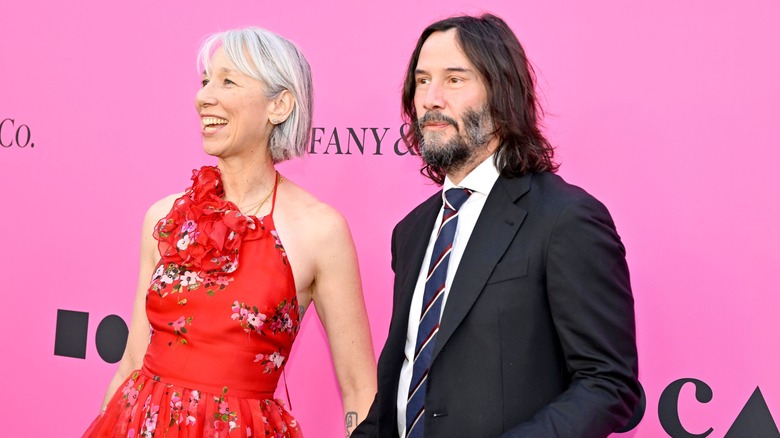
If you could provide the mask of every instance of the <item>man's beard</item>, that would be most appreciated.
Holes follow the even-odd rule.
[[[438,112],[427,112],[423,117],[419,118],[415,126],[420,143],[420,150],[422,159],[428,166],[441,169],[448,173],[459,170],[478,156],[478,152],[485,147],[494,134],[493,122],[488,110],[486,106],[479,111],[472,109],[465,110],[462,117],[462,127],[453,119]],[[424,133],[421,127],[430,122],[447,122],[456,128],[456,133],[446,141],[443,133]]]

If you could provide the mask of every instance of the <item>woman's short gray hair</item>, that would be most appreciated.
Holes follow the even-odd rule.
[[[313,90],[310,66],[305,57],[294,43],[270,31],[255,27],[231,30],[210,35],[203,44],[198,57],[198,70],[208,74],[211,70],[210,60],[213,53],[221,46],[227,58],[237,70],[263,83],[266,89],[266,98],[270,100],[276,98],[283,90],[288,90],[294,98],[295,104],[292,112],[287,119],[273,128],[269,144],[270,152],[275,163],[303,155],[306,151],[310,136],[313,110],[312,100]]]

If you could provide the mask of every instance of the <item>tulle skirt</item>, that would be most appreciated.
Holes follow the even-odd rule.
[[[226,393],[211,393],[169,384],[147,375],[140,370],[132,373],[110,400],[104,413],[98,416],[85,433],[83,437],[118,437],[129,438],[142,437],[146,438],[155,437],[186,438],[241,437],[303,438],[302,433],[296,421],[286,410],[282,401],[269,398],[249,398],[233,397]]]

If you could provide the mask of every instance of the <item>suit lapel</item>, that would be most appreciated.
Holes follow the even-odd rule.
[[[429,199],[422,207],[420,213],[420,218],[414,226],[408,236],[401,236],[398,240],[408,242],[408,248],[399,249],[397,264],[399,270],[398,274],[402,274],[402,283],[398,299],[398,303],[407,315],[411,302],[412,297],[420,271],[433,227],[442,204],[440,191],[437,195]]]
[[[525,210],[515,205],[515,201],[529,190],[532,174],[520,178],[510,179],[499,177],[488,197],[468,242],[450,289],[437,336],[436,344],[432,353],[431,364],[437,356],[471,308],[481,293],[494,268],[503,255],[519,229],[527,213]]]

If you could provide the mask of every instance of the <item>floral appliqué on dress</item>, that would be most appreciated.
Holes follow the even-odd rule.
[[[228,388],[224,386],[222,393],[219,397],[214,397],[214,400],[217,405],[217,412],[214,413],[214,428],[215,432],[219,432],[227,430],[229,432],[238,428],[237,415],[235,411],[230,411],[229,405],[225,398]]]
[[[181,337],[183,335],[187,333],[186,325],[190,325],[192,323],[193,317],[180,316],[177,320],[167,323],[173,328],[173,332],[177,335],[176,340],[168,343],[169,347],[175,342],[184,345],[188,343],[186,339]]]
[[[271,230],[270,233],[275,239],[275,248],[279,250],[282,258],[282,262],[286,265],[288,264],[287,255],[277,231],[275,230]],[[265,225],[264,221],[260,218],[260,228],[265,231]]]
[[[263,353],[257,355],[254,362],[259,362],[263,367],[263,373],[267,374],[280,369],[285,362],[285,357],[281,355],[281,351],[276,351],[270,354],[261,354]]]

